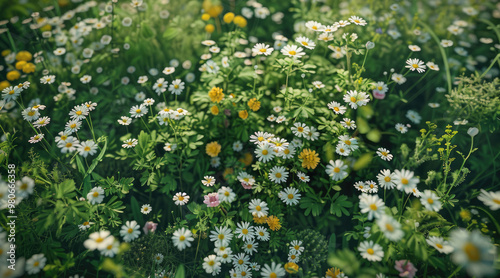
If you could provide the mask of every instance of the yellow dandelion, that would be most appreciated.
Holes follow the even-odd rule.
[[[219,103],[223,98],[224,96],[223,91],[222,89],[217,87],[213,87],[209,92],[208,94],[210,98],[211,102],[215,102]]]
[[[320,160],[317,153],[313,150],[308,149],[304,149],[299,155],[298,158],[301,159],[302,159],[302,167],[308,169],[315,169],[317,166]]]
[[[254,111],[254,112],[259,110],[260,108],[261,103],[255,98],[253,98],[249,100],[248,103],[247,103],[251,110]]]
[[[270,229],[274,231],[276,231],[280,229],[281,228],[280,219],[278,217],[274,216],[269,216],[267,219],[267,224],[268,224]]]
[[[211,156],[212,157],[217,157],[221,150],[221,145],[216,141],[209,143],[206,146],[206,151],[207,155]]]

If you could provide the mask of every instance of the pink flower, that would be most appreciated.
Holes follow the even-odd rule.
[[[374,90],[373,93],[374,98],[379,99],[384,99],[386,95],[385,93],[382,93],[376,90]]]
[[[242,185],[244,189],[252,189],[252,185],[250,185],[250,184],[245,182],[241,182],[241,186]]]
[[[401,277],[405,277],[412,278],[414,277],[417,271],[417,270],[413,264],[410,261],[406,260],[400,260],[395,262],[395,269],[399,271],[400,272],[399,276]]]
[[[154,233],[156,229],[158,224],[151,221],[149,221],[144,225],[143,230],[145,234],[148,234],[149,232]]]
[[[218,206],[220,202],[219,200],[218,193],[216,192],[212,193],[208,193],[210,194],[204,196],[204,202],[207,206],[208,207],[214,207]]]

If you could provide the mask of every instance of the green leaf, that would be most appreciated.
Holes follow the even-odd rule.
[[[135,220],[142,225],[144,222],[142,214],[140,210],[140,207],[138,202],[134,196],[132,196],[131,199],[131,205],[132,213],[134,217]]]
[[[180,264],[177,268],[175,275],[175,278],[184,278],[185,276],[185,269],[183,264]]]

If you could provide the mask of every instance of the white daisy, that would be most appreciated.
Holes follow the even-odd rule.
[[[290,187],[288,187],[286,188],[278,194],[279,198],[287,205],[297,205],[299,202],[301,194],[299,193],[298,189]]]
[[[384,252],[381,246],[377,244],[372,241],[363,241],[365,242],[361,242],[359,248],[358,246],[358,251],[360,252],[362,257],[370,261],[381,261],[384,255]]]
[[[259,199],[252,199],[249,204],[249,211],[255,218],[255,216],[261,218],[259,217],[264,217],[268,215],[268,212],[269,208],[267,207],[267,203],[262,201]]]
[[[120,234],[123,238],[125,242],[130,242],[135,239],[139,237],[140,233],[140,227],[136,221],[126,221],[126,224],[122,226],[121,231],[120,229]]]
[[[453,252],[454,248],[446,241],[441,237],[434,236],[430,236],[426,241],[429,245],[435,248],[438,252],[446,254]]]
[[[342,180],[348,176],[348,174],[346,170],[348,167],[342,160],[335,160],[337,161],[330,160],[329,163],[326,168],[326,173],[333,179],[331,180],[337,181]]]
[[[382,199],[381,199],[376,195],[369,195],[365,193],[362,193],[359,197],[360,202],[359,205],[361,213],[368,213],[368,220],[372,220],[374,218],[379,218],[383,215],[385,207],[385,204]]]
[[[188,194],[184,192],[179,192],[174,195],[173,200],[174,201],[176,205],[186,205],[189,201],[190,196],[186,195]]]
[[[102,203],[102,202],[104,198],[104,190],[99,186],[100,187],[95,187],[91,189],[87,196],[88,201],[93,205]]]
[[[392,153],[391,155],[390,152],[390,151],[384,148],[378,148],[376,154],[382,159],[386,161],[391,161],[393,157]]]
[[[146,215],[150,213],[152,209],[152,207],[148,204],[144,204],[141,208],[141,213],[142,213]]]
[[[430,190],[424,190],[424,191],[421,195],[421,196],[420,200],[422,204],[427,210],[434,211],[438,212],[442,207],[442,204],[439,198],[435,193]]]
[[[269,175],[269,179],[273,182],[279,184],[283,183],[281,182],[286,182],[287,178],[289,173],[287,172],[285,167],[281,166],[275,166],[270,170]]]
[[[185,249],[186,247],[190,247],[191,245],[191,241],[194,241],[191,231],[185,228],[180,228],[173,233],[172,240],[175,246],[181,251]]]

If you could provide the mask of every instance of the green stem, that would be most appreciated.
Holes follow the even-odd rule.
[[[447,82],[448,88],[448,93],[451,93],[452,87],[451,77],[450,70],[446,53],[444,49],[441,45],[440,41],[436,34],[433,31],[428,25],[421,21],[420,20],[420,24],[429,31],[430,34],[433,38],[437,44],[440,50],[440,51],[443,61],[445,68]]]

